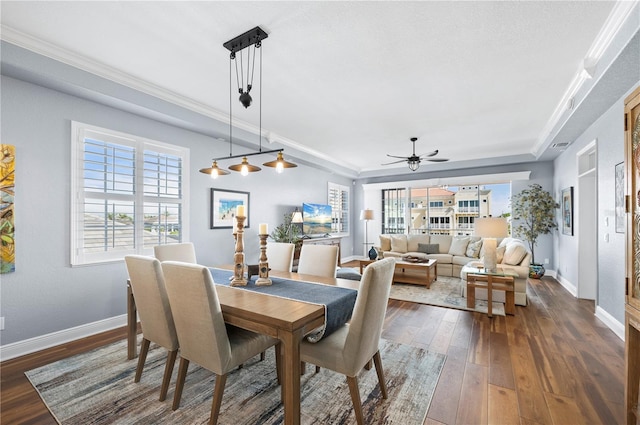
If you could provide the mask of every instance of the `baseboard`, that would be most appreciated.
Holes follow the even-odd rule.
[[[556,275],[556,279],[569,293],[575,297],[577,297],[577,287],[573,284],[561,276]]]
[[[25,340],[0,346],[0,361],[4,361],[72,341],[126,325],[127,314],[125,314],[110,318],[51,333]]]
[[[347,263],[353,261],[364,258],[363,256],[359,256],[351,255],[353,256],[346,257],[342,257],[341,260],[341,264]]]
[[[620,322],[612,316],[605,310],[598,306],[596,306],[595,316],[599,319],[610,329],[622,340],[625,341],[625,331],[624,324]]]

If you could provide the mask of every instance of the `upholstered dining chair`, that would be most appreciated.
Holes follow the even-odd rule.
[[[386,311],[395,265],[395,259],[387,258],[371,264],[365,269],[358,292],[350,324],[344,326],[338,330],[316,343],[310,343],[306,340],[301,343],[301,360],[346,375],[357,422],[360,425],[364,423],[362,408],[357,379],[358,373],[373,359],[378,377],[380,389],[383,398],[387,399],[387,390],[378,346]]]
[[[308,274],[327,277],[336,277],[338,261],[339,249],[337,245],[306,245],[302,244],[297,272],[301,274]]]
[[[194,245],[190,242],[161,245],[154,246],[154,254],[157,259],[162,262],[167,261],[177,261],[196,264],[197,263]]]
[[[179,346],[175,326],[166,291],[165,284],[160,262],[156,258],[136,255],[124,256],[130,283],[134,296],[142,330],[142,343],[135,375],[134,382],[140,382],[149,347],[151,341],[169,350],[166,362],[159,400],[164,401],[166,397]]]
[[[180,349],[180,361],[172,409],[176,410],[179,406],[189,364],[193,362],[216,374],[215,385],[210,420],[210,424],[216,424],[218,417],[228,372],[242,363],[272,346],[276,345],[276,363],[279,370],[280,357],[278,340],[270,337],[225,324],[214,282],[209,270],[205,266],[170,261],[162,263],[169,300],[174,317]]]
[[[271,242],[267,244],[267,250],[266,252],[270,269],[278,271],[282,271],[291,272],[292,270],[294,254],[295,244],[291,243],[285,243]]]

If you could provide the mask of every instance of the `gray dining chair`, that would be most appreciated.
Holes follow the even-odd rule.
[[[179,346],[173,318],[166,290],[160,262],[156,258],[136,255],[125,256],[125,261],[133,294],[135,299],[142,330],[142,343],[135,375],[134,382],[140,381],[150,344],[152,342],[161,346],[168,350],[168,356],[166,362],[159,400],[164,401],[166,397]]]
[[[154,246],[154,254],[157,259],[162,262],[167,261],[177,261],[197,264],[195,249],[193,243],[189,242],[181,243],[160,245]]]
[[[360,425],[364,423],[361,400],[358,386],[357,375],[373,358],[383,399],[387,399],[387,391],[379,348],[379,342],[386,311],[395,265],[395,259],[387,258],[371,264],[365,269],[358,292],[352,316],[350,323],[314,344],[305,340],[301,344],[301,360],[346,375],[357,422]]]
[[[272,346],[276,346],[276,366],[279,370],[280,362],[279,341],[274,338],[225,324],[215,284],[208,268],[198,265],[171,261],[162,263],[169,300],[173,314],[180,348],[180,361],[172,409],[176,410],[179,406],[189,364],[193,362],[216,374],[215,384],[210,421],[211,425],[217,423],[228,372],[252,357]]]
[[[302,244],[297,272],[301,274],[307,274],[335,278],[338,264],[339,247],[336,245],[306,245]]]
[[[280,271],[291,272],[292,270],[294,255],[295,244],[291,243],[268,242],[266,252],[268,260],[269,268],[273,270]]]

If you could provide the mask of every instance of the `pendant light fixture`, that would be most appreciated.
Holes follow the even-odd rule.
[[[258,26],[248,31],[223,44],[230,52],[229,82],[230,86],[229,123],[229,141],[230,151],[227,157],[214,158],[211,168],[200,168],[200,172],[211,175],[214,179],[221,175],[229,174],[229,172],[218,167],[217,162],[226,159],[242,158],[241,163],[229,166],[229,170],[238,171],[244,176],[251,172],[261,171],[260,167],[250,164],[247,157],[264,154],[277,153],[276,160],[263,163],[264,166],[276,168],[277,173],[281,173],[284,168],[293,168],[298,166],[283,159],[283,149],[278,149],[262,151],[262,56],[261,41],[268,37],[267,33]],[[254,86],[253,81],[256,58],[256,50],[260,50],[259,61],[259,90],[259,151],[257,152],[233,155],[232,150],[233,145],[232,134],[233,127],[232,123],[233,73],[233,64],[235,63],[236,80],[240,103],[247,109],[253,102],[250,92]],[[246,63],[243,57],[243,51],[246,51]]]

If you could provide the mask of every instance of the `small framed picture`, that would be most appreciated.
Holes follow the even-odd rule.
[[[244,228],[249,228],[250,221],[249,220],[250,213],[249,198],[249,192],[216,189],[212,188],[211,193],[210,220],[210,229],[227,228],[232,228],[235,224],[236,213],[238,206],[244,206],[246,219],[244,223]]]
[[[573,235],[573,186],[562,190],[562,201],[561,205],[562,211],[562,230],[563,234],[568,235]]]

